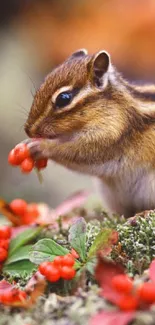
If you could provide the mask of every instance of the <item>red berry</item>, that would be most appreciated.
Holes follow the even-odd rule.
[[[78,257],[79,259],[79,255],[72,247],[71,252],[72,256],[77,259]]]
[[[63,266],[67,266],[72,267],[75,263],[74,257],[70,254],[66,254],[68,255],[64,255],[62,259],[62,264]]]
[[[27,204],[25,200],[20,199],[16,199],[12,201],[9,206],[10,206],[11,209],[16,215],[21,216],[26,212],[27,208]]]
[[[9,239],[11,236],[11,227],[7,226],[0,226],[0,239]]]
[[[38,205],[36,203],[32,203],[27,205],[27,209],[25,213],[22,217],[22,220],[23,224],[28,224],[35,223],[37,218],[39,215]]]
[[[16,150],[12,149],[9,154],[8,156],[8,160],[9,164],[14,165],[12,166],[16,166],[20,164],[20,163],[17,156],[15,155],[15,151]]]
[[[127,275],[123,274],[119,274],[115,276],[112,279],[112,284],[113,288],[119,292],[122,292],[128,294],[126,293],[130,293],[133,287],[133,283],[132,281]]]
[[[22,215],[22,224],[24,225],[28,225],[36,223],[36,217],[31,216],[29,213],[25,213],[23,217]]]
[[[38,205],[35,203],[30,203],[32,204],[28,204],[27,209],[27,214],[28,212],[30,216],[31,215],[33,217],[38,217],[39,215]]]
[[[125,311],[129,311],[136,310],[138,306],[138,299],[136,297],[128,295],[124,295],[124,296],[120,298],[120,299],[117,303],[118,307],[122,310]]]
[[[139,298],[148,303],[152,303],[155,302],[155,284],[150,282],[146,282],[141,285],[140,286],[137,290],[137,295],[138,293]]]
[[[0,247],[5,248],[3,249],[8,250],[9,244],[9,239],[0,239]]]
[[[47,159],[40,159],[36,161],[35,164],[36,168],[41,169],[45,168],[47,165]]]
[[[45,276],[47,268],[50,262],[49,261],[45,261],[41,263],[39,267],[39,272],[43,275]]]
[[[36,217],[31,216],[30,214],[26,212],[22,217],[22,223],[23,225],[27,225],[36,223]]]
[[[27,158],[22,162],[20,168],[21,166],[21,171],[24,173],[30,173],[32,170],[34,166],[34,162],[32,158]]]
[[[0,248],[0,263],[5,261],[7,259],[8,253],[6,249],[1,247]]]
[[[61,267],[62,266],[63,256],[56,256],[54,260],[53,259],[53,264],[58,267]]]
[[[72,267],[67,266],[63,266],[61,269],[61,277],[66,280],[70,280],[75,276],[76,272]]]
[[[27,144],[20,143],[22,144],[18,144],[14,149],[14,151],[15,155],[20,163],[25,160],[25,159],[29,157],[30,154],[28,149],[26,145]]]
[[[48,281],[53,282],[55,282],[59,280],[60,278],[60,269],[57,267],[51,262],[47,265],[47,266],[45,270],[45,275]]]

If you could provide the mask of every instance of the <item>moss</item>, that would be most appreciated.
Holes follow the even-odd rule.
[[[136,216],[132,218],[123,224],[118,224],[116,228],[119,234],[119,242],[121,246],[121,251],[120,255],[123,257],[124,256],[126,266],[129,273],[136,274],[134,273],[142,274],[145,269],[147,269],[150,263],[155,256],[155,211],[149,211],[151,212],[146,212]]]

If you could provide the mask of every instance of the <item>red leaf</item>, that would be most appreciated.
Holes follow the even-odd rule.
[[[85,191],[81,191],[77,193],[76,193],[67,199],[56,208],[54,209],[50,209],[47,205],[43,204],[38,204],[38,208],[40,213],[40,215],[37,219],[37,224],[52,224],[53,227],[58,228],[58,225],[56,221],[57,220],[59,216],[63,216],[67,214],[73,210],[73,209],[81,207],[85,202],[87,199],[89,195],[89,193]],[[72,223],[73,219],[73,218],[67,216],[62,219],[63,225],[64,227],[66,224],[66,227],[70,225]]]
[[[149,275],[152,282],[155,282],[155,258],[151,263],[149,269]]]
[[[118,312],[120,311],[112,312],[104,312],[104,311],[92,317],[89,323],[89,325],[125,325],[129,324],[133,319],[135,315],[135,313],[133,312]]]
[[[45,278],[38,272],[36,272],[36,273],[29,281],[26,287],[25,286],[25,291],[21,291],[16,285],[13,285],[4,280],[0,281],[0,302],[13,307],[17,307],[30,308],[36,301],[39,296],[43,295],[45,290],[46,284]],[[6,298],[4,302],[4,298],[10,293],[12,292],[14,296],[12,300],[7,301]],[[22,293],[26,295],[24,297]]]
[[[3,281],[0,281],[0,294],[7,290],[7,291],[10,290],[11,290],[16,286],[12,285],[6,281],[5,280],[1,280]]]
[[[18,288],[17,287],[16,285],[11,284],[4,280],[3,280],[1,281],[0,282],[0,302],[6,305],[15,306],[20,306],[26,301],[26,294]],[[24,297],[23,297],[22,293],[23,294],[25,295]],[[9,296],[9,301],[8,299]]]
[[[109,260],[103,259],[100,257],[96,268],[95,275],[97,281],[102,289],[101,295],[105,298],[112,302],[117,304],[119,298],[122,297],[123,294],[120,293],[114,290],[114,289],[112,286],[112,280],[113,276],[120,274],[124,274],[124,272],[123,268],[119,265]]]
[[[43,280],[46,278],[38,271],[34,274],[33,275],[28,282],[25,288],[26,292],[31,292],[35,289],[34,288],[38,282]]]
[[[61,204],[55,209],[55,214],[56,212],[57,216],[64,215],[72,211],[73,209],[78,208],[84,204],[84,203],[87,199],[90,193],[89,193],[85,191],[81,191],[77,193],[76,193],[70,197]]]

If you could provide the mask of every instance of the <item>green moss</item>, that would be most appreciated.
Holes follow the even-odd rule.
[[[148,268],[150,263],[155,257],[155,211],[150,211],[150,212],[135,216],[123,224],[118,224],[116,228],[119,234],[119,241],[121,244],[123,253],[127,254],[126,255],[127,261],[127,268],[128,272],[135,274],[136,273],[142,274],[143,271]]]

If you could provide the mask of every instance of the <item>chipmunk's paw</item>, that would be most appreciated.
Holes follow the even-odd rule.
[[[47,140],[41,139],[27,139],[23,142],[27,145],[27,147],[30,153],[30,155],[33,159],[34,160],[38,160],[44,158],[48,158],[48,152],[47,147],[48,149]]]

